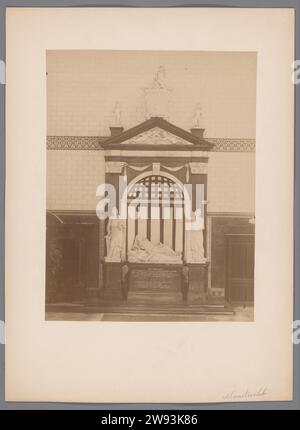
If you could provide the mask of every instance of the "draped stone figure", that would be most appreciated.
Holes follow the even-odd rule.
[[[153,81],[152,88],[161,89],[162,89],[166,88],[165,79],[165,70],[164,66],[161,65],[156,72]]]
[[[107,255],[104,261],[118,262],[122,261],[124,256],[124,252],[125,226],[125,221],[118,216],[118,209],[114,208],[108,222],[107,229],[107,235],[105,236],[106,240],[107,250]]]
[[[122,124],[122,111],[121,104],[118,102],[116,102],[113,112],[114,118],[114,126],[121,126]]]
[[[204,227],[203,217],[201,215],[201,210],[197,209],[192,215],[191,220],[186,222],[186,227],[185,250],[185,259],[187,263],[204,263],[207,261],[204,255],[203,235]]]
[[[202,109],[200,104],[199,102],[196,106],[194,113],[193,120],[193,127],[197,128],[201,128],[203,126],[202,123]]]
[[[182,261],[180,254],[176,252],[168,246],[162,243],[153,243],[145,237],[141,235],[137,235],[131,249],[128,253],[128,258],[130,262],[158,263],[162,264],[163,263],[181,263]]]

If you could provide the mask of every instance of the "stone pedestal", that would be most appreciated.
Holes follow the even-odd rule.
[[[128,286],[129,290],[128,299],[128,304],[141,303],[152,305],[168,304],[170,305],[179,304],[185,302],[189,304],[205,304],[207,293],[207,271],[208,263],[191,263],[184,266],[188,270],[188,275],[184,276],[184,269],[182,265],[145,264],[138,263],[134,264],[129,264],[128,281]],[[105,262],[104,265],[104,281],[103,298],[106,303],[109,302],[113,305],[126,301],[127,297],[122,288],[122,263]]]
[[[172,306],[177,305],[182,303],[181,273],[182,265],[180,264],[176,264],[132,263],[130,267],[129,287],[128,302],[131,304],[141,304],[150,307],[163,305]]]
[[[114,301],[123,300],[122,293],[122,263],[118,262],[104,262],[104,284],[103,295],[105,300],[110,300]]]
[[[205,138],[204,137],[205,128],[204,130],[204,128],[200,128],[194,127],[195,128],[191,128],[191,133],[201,139]]]
[[[206,301],[207,290],[208,276],[208,263],[188,263],[187,266],[189,270],[189,288],[187,301],[191,304],[193,303],[198,304],[205,303]]]
[[[121,126],[111,126],[110,128],[111,136],[115,136],[122,133],[124,130],[125,129]]]
[[[168,120],[169,114],[169,106],[170,96],[171,90],[164,88],[149,88],[144,90],[145,96],[146,106],[146,110],[147,118],[156,117],[160,117]]]

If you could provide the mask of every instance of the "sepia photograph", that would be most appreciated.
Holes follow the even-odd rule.
[[[46,50],[47,109],[46,236],[46,273],[45,320],[135,321],[253,321],[255,300],[255,150],[256,128],[256,78],[257,52],[71,50]]]
[[[235,408],[244,401],[248,407],[294,402],[293,351],[300,331],[293,312],[297,302],[294,260],[294,202],[295,86],[300,72],[295,57],[295,11],[290,8],[177,7],[171,8],[123,8],[119,7],[19,8],[7,10],[6,80],[5,215],[5,402],[42,402],[46,405],[101,408],[122,405],[178,407],[182,405]]]

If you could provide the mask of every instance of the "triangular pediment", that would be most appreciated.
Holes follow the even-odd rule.
[[[209,150],[214,146],[211,143],[187,131],[172,124],[164,119],[159,117],[154,117],[136,126],[122,132],[109,138],[100,144],[104,148],[116,148],[123,149],[127,148],[136,149],[150,149],[165,148]]]
[[[182,138],[159,127],[154,127],[151,129],[141,133],[120,143],[122,145],[148,145],[152,146],[163,145],[185,145],[189,146],[194,144]]]

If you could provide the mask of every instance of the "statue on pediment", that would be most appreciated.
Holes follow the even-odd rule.
[[[146,119],[153,117],[160,117],[168,119],[169,115],[169,105],[170,101],[171,89],[167,87],[166,82],[166,74],[165,67],[161,65],[156,71],[152,82],[148,88],[144,88],[145,100],[145,113]]]
[[[114,126],[121,126],[122,124],[122,111],[121,104],[117,101],[114,108],[113,112],[114,118]]]
[[[152,87],[152,88],[159,89],[165,89],[166,87],[165,80],[165,76],[166,74],[164,66],[160,65],[154,76]]]
[[[193,127],[196,128],[201,128],[202,126],[202,110],[201,105],[199,102],[196,106],[194,113],[193,120]]]

